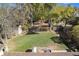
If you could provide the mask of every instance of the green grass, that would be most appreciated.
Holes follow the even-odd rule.
[[[48,44],[53,44],[54,43],[52,39],[51,38],[56,34],[54,34],[50,32],[40,32],[37,34],[31,34],[18,37],[17,37],[14,39],[12,40],[15,42],[16,48],[12,49],[15,51],[19,51],[22,52],[28,49],[29,48],[33,48],[35,46],[39,46],[37,47],[43,46],[45,46],[43,47],[50,45]],[[64,46],[63,48],[64,45],[60,44],[62,45],[60,48],[62,47],[63,50]],[[11,41],[10,40],[10,42],[11,42]]]

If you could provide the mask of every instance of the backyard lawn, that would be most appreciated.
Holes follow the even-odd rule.
[[[55,44],[59,44],[53,41],[58,40],[58,38],[55,38],[56,34],[51,32],[40,32],[35,34],[30,34],[16,37],[16,38],[9,40],[8,41],[8,46],[10,51],[20,52],[24,52],[26,50],[30,48],[33,48],[35,46],[39,47],[43,47],[54,46]],[[57,48],[58,49],[63,49],[68,48],[62,43],[58,45]]]

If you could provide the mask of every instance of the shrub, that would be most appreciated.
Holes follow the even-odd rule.
[[[77,25],[73,27],[72,33],[73,37],[78,44],[79,44],[79,25]]]

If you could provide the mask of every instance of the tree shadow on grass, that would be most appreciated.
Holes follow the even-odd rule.
[[[69,49],[66,49],[66,51],[70,52],[72,51],[70,50],[75,51],[74,48],[75,50],[75,46],[72,45],[65,41],[61,39],[59,38],[61,37],[56,36],[54,37],[51,38],[51,39],[54,43],[63,44]]]
[[[25,35],[28,35],[39,34],[38,32],[29,32]]]
[[[32,52],[32,49],[28,49],[24,52]]]
[[[59,37],[58,36],[55,36],[50,38],[54,43],[62,44],[63,43]]]

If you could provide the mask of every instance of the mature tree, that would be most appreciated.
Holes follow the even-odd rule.
[[[75,17],[73,16],[75,11],[74,7],[70,6],[72,5],[67,5],[69,6],[65,7],[65,10],[62,12],[61,13],[62,19],[65,23],[66,26],[67,21],[71,20],[72,17]]]

